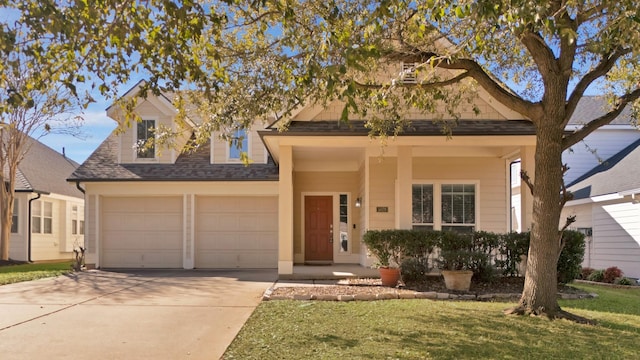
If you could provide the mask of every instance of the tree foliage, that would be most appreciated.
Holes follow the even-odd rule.
[[[365,119],[373,134],[385,136],[402,132],[410,123],[404,115],[409,105],[426,113],[448,114],[447,126],[454,126],[460,106],[471,99],[479,86],[507,107],[530,120],[537,128],[536,172],[525,177],[535,200],[526,286],[518,309],[523,312],[556,316],[560,311],[555,299],[556,265],[562,245],[560,210],[570,195],[563,190],[561,153],[599,127],[610,122],[628,105],[636,116],[640,107],[640,5],[637,0],[546,0],[466,0],[458,1],[356,0],[168,1],[102,1],[89,6],[87,1],[4,1],[0,4],[19,13],[19,22],[29,30],[20,37],[10,23],[0,24],[0,49],[7,60],[15,53],[24,53],[50,65],[51,76],[74,92],[77,82],[86,82],[113,96],[114,85],[127,80],[138,71],[148,77],[145,91],[177,91],[176,103],[182,116],[199,119],[198,140],[205,141],[212,130],[229,130],[249,125],[256,119],[285,119],[297,107],[313,103],[324,105],[339,99],[345,106],[340,120],[357,117]],[[584,121],[584,127],[568,135],[563,132],[585,90],[595,87],[607,93],[611,102],[604,115]],[[400,61],[416,63],[414,68],[389,74],[389,65]],[[22,89],[16,89],[13,98],[0,99],[3,112],[25,93]],[[412,84],[400,80],[417,70],[419,80]],[[0,65],[3,75],[9,65]]]

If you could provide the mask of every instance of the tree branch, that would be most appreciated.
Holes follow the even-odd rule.
[[[528,174],[525,170],[521,170],[520,175],[521,178],[523,182],[527,185],[530,190],[530,192],[533,196],[534,192],[534,184],[532,183],[530,178]]]
[[[551,72],[558,74],[560,70],[555,60],[555,56],[552,50],[547,45],[542,37],[537,33],[530,31],[524,31],[521,36],[521,42],[527,49],[532,58],[536,64],[543,80],[546,84],[549,75]]]
[[[469,72],[464,72],[450,79],[434,82],[407,83],[401,81],[391,86],[414,87],[418,87],[424,89],[440,88],[453,85],[470,76]],[[364,89],[380,89],[390,85],[372,84],[365,84],[354,80],[353,81],[357,88]]]
[[[574,145],[591,133],[600,127],[609,123],[617,117],[624,109],[626,105],[640,98],[640,88],[637,88],[632,92],[620,97],[619,97],[613,110],[591,121],[578,130],[567,136],[565,136],[562,142],[562,149],[565,150]]]
[[[566,125],[577,107],[579,101],[588,87],[597,79],[607,74],[615,64],[619,58],[631,52],[631,50],[618,48],[609,54],[605,54],[601,62],[592,70],[582,77],[582,78],[576,85],[567,102],[565,109],[565,117],[563,125]]]

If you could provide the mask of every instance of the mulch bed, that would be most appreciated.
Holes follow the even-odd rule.
[[[346,279],[338,281],[335,286],[321,281],[318,285],[310,287],[277,287],[271,295],[276,297],[280,296],[311,295],[319,296],[334,295],[372,295],[386,293],[393,290],[399,294],[405,293],[426,292],[447,293],[459,295],[477,295],[475,296],[494,294],[518,294],[522,293],[524,282],[524,278],[518,277],[504,277],[498,278],[491,282],[483,282],[473,281],[469,292],[463,292],[447,290],[445,286],[444,281],[441,276],[429,276],[421,281],[409,283],[405,284],[401,282],[398,287],[394,288],[385,287],[381,285],[380,279],[364,278],[366,279]],[[558,292],[565,294],[588,294],[578,289],[564,285],[559,285]]]

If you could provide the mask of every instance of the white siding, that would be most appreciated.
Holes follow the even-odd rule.
[[[640,278],[640,205],[629,202],[606,204],[593,204],[593,241],[591,259],[591,268],[602,269],[617,265],[628,277]]]
[[[627,127],[623,129],[600,129],[589,135],[584,140],[563,153],[563,163],[568,164],[570,168],[565,175],[565,182],[568,184],[590,170],[597,166],[600,162],[609,158],[617,153],[636,140],[640,138],[640,131]],[[596,151],[595,155],[592,151]]]

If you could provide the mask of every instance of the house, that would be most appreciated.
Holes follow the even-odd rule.
[[[616,154],[595,167],[574,181],[568,189],[574,194],[574,199],[566,203],[563,216],[576,216],[576,221],[573,226],[587,235],[583,266],[599,269],[615,266],[621,269],[627,277],[640,278],[640,140],[637,140]]]
[[[23,261],[38,261],[72,259],[73,249],[84,244],[84,200],[82,192],[73,185],[67,182],[66,178],[78,167],[77,163],[29,136],[26,145],[28,149],[17,170],[13,218],[10,241],[9,256],[12,260]]]
[[[138,102],[135,110],[143,121],[131,127],[124,126],[109,136],[69,179],[86,189],[86,232],[87,262],[105,268],[277,268],[281,277],[293,274],[295,264],[371,264],[361,238],[366,229],[421,228],[507,232],[510,226],[509,195],[509,164],[520,157],[523,169],[532,169],[535,144],[535,127],[520,115],[508,109],[481,90],[474,105],[482,111],[476,115],[471,105],[460,109],[461,117],[450,138],[442,134],[441,125],[434,121],[442,115],[428,115],[409,110],[412,127],[383,145],[370,137],[362,119],[355,119],[346,124],[338,122],[344,105],[337,101],[325,107],[311,105],[299,108],[287,119],[288,131],[277,131],[281,123],[266,124],[256,121],[251,129],[242,130],[243,144],[253,162],[249,167],[241,163],[238,150],[219,140],[215,132],[210,142],[193,152],[183,152],[173,149],[141,149],[135,145],[149,136],[148,130],[163,125],[174,129],[176,112],[168,96],[150,96]],[[525,220],[531,216],[531,196],[522,198]],[[115,109],[108,109],[107,114],[122,125],[122,119]],[[123,96],[137,96],[137,86]]]

